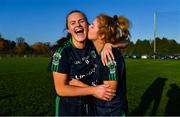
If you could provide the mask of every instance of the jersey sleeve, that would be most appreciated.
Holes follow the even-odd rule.
[[[69,59],[68,54],[64,49],[60,48],[53,54],[51,62],[51,71],[54,72],[64,73],[68,73],[70,68],[68,67],[70,67],[69,63]]]
[[[104,81],[109,80],[118,80],[118,79],[117,75],[118,77],[116,70],[117,69],[116,65],[116,61],[114,60],[113,59],[113,63],[109,63],[105,66],[104,67],[102,73],[103,73],[103,77],[102,75]]]
[[[117,51],[113,51],[113,53],[115,57],[115,59],[111,62],[113,63],[107,62],[109,63],[105,66],[104,67],[102,73],[103,73],[103,77],[102,75],[104,81],[109,80],[113,80],[117,81],[119,78],[120,77],[121,77],[122,72],[123,68],[124,64],[123,66],[122,56],[119,50],[115,50]]]

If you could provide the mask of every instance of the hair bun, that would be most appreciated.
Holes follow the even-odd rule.
[[[118,16],[116,15],[114,15],[113,18],[116,22],[118,20]]]

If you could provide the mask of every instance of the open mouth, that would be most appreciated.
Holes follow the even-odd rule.
[[[76,30],[75,28],[75,33],[78,34],[82,34],[84,31],[84,29],[82,28],[77,28]]]

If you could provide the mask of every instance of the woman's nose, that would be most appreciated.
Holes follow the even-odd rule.
[[[78,21],[76,24],[76,26],[80,26],[81,25]]]
[[[82,25],[78,22],[76,22],[75,25],[75,27]]]
[[[89,28],[91,28],[91,24],[90,23]]]

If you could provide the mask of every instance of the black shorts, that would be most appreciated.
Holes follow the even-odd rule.
[[[82,100],[80,101],[83,103],[80,103],[80,102],[76,97],[76,99],[73,97],[66,97],[68,98],[64,97],[63,98],[58,96],[56,98],[56,116],[91,116],[95,115],[94,108],[94,103],[92,101],[87,103],[86,101],[86,103],[82,102]]]
[[[123,116],[127,115],[127,110],[126,112],[127,105],[126,101],[123,101],[118,98],[114,99],[110,101],[105,101],[97,99],[95,99],[95,110],[96,116]]]

